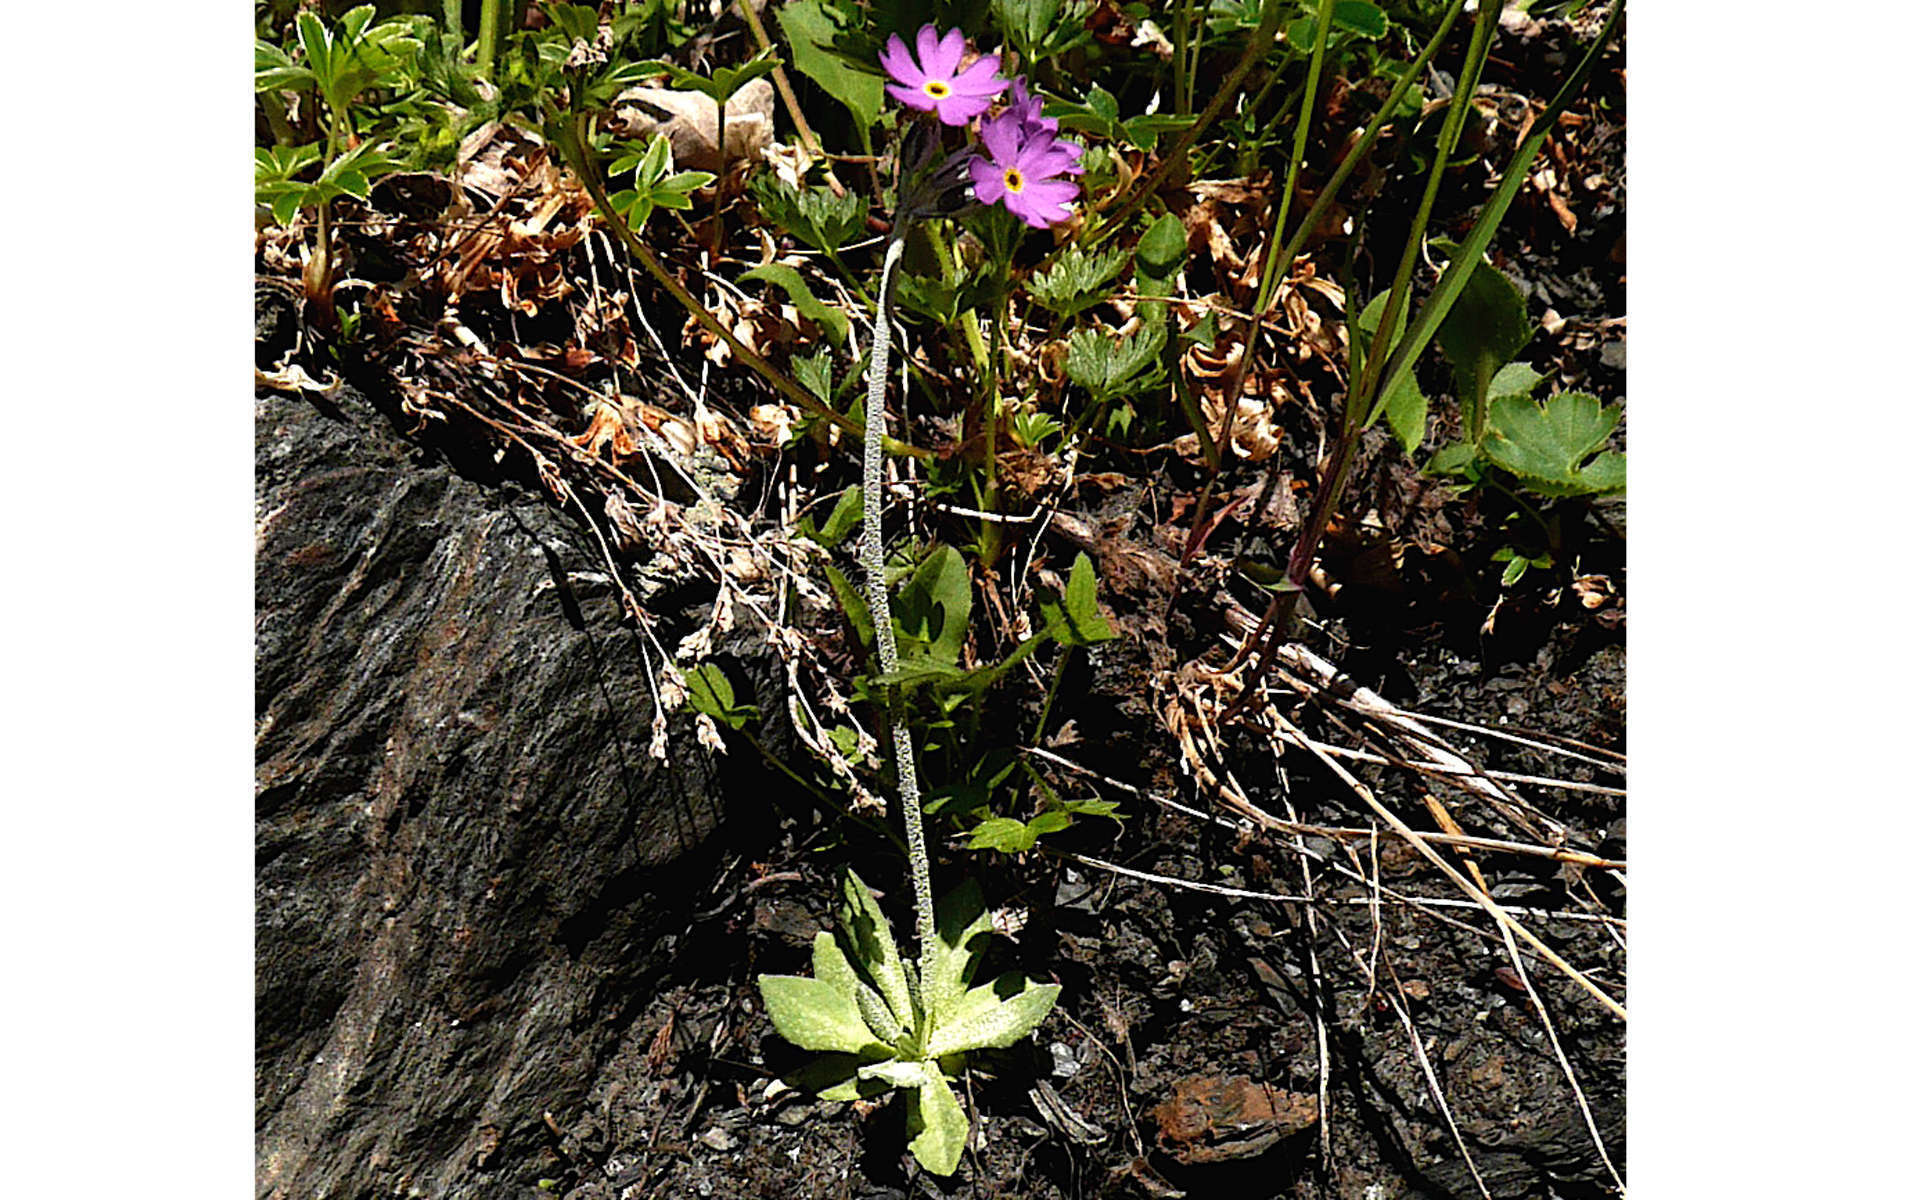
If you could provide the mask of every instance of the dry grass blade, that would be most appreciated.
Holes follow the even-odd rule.
[[[1313,751],[1351,790],[1418,852],[1436,866],[1470,898],[1501,924],[1510,929],[1619,1018],[1626,1020],[1626,1008],[1504,911],[1501,907],[1450,864],[1424,839],[1377,799],[1370,790],[1331,756]],[[1312,750],[1314,743],[1277,713],[1272,713],[1301,743]]]

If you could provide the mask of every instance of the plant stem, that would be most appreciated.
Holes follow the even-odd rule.
[[[863,528],[860,549],[866,573],[866,587],[881,675],[891,675],[897,667],[897,648],[885,575],[885,540],[882,526],[884,471],[885,394],[890,343],[890,293],[895,271],[903,253],[907,221],[898,219],[885,251],[872,337],[866,407],[863,470]],[[934,909],[917,774],[911,735],[902,712],[890,714],[902,814],[915,895],[919,954],[922,965],[934,939]]]
[[[500,31],[502,0],[481,0],[476,58],[477,70],[480,78],[491,81],[492,73]]]

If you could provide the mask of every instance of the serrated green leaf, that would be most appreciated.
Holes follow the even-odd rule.
[[[1151,322],[1116,342],[1100,329],[1079,329],[1069,336],[1064,369],[1069,378],[1101,400],[1146,389],[1158,376],[1158,356],[1166,337],[1165,322]]]
[[[937,1025],[943,1013],[951,1011],[963,997],[984,953],[992,932],[991,920],[980,888],[976,882],[968,880],[948,893],[936,907],[936,940],[928,948],[922,990],[922,998]]]
[[[1088,255],[1077,246],[1069,246],[1049,269],[1032,277],[1028,282],[1028,291],[1039,303],[1063,317],[1072,316],[1102,301],[1112,294],[1111,282],[1120,272],[1127,259],[1123,248]]]
[[[796,269],[785,264],[771,263],[745,272],[740,277],[742,282],[762,281],[780,287],[801,314],[826,330],[833,345],[840,346],[845,344],[850,324],[846,314],[821,302],[812,292],[804,279]]]
[[[1504,396],[1528,397],[1546,376],[1534,370],[1528,362],[1513,362],[1503,367],[1495,374],[1488,387],[1489,398]]]
[[[1560,392],[1541,405],[1520,396],[1498,396],[1492,403],[1484,449],[1487,459],[1522,479],[1528,486],[1544,494],[1560,496],[1609,492],[1625,487],[1625,459],[1612,451],[1585,462],[1607,439],[1621,418],[1619,406],[1603,408],[1597,398],[1584,392]]]
[[[859,1013],[854,998],[826,981],[802,976],[761,975],[758,982],[769,1017],[780,1035],[801,1049],[835,1051],[865,1056],[882,1055],[890,1050],[876,1038]]]
[[[839,912],[842,945],[849,957],[879,992],[902,1028],[912,1028],[916,1021],[904,967],[889,923],[867,885],[850,869],[842,875],[842,901]]]
[[[833,16],[816,0],[796,0],[775,9],[775,17],[791,50],[795,67],[848,109],[858,127],[869,128],[877,122],[884,99],[884,79],[877,73],[861,71],[828,51],[838,29]]]
[[[969,1133],[968,1119],[942,1074],[935,1072],[913,1092],[909,1093],[908,1131],[911,1136],[910,1149],[921,1165],[934,1174],[948,1176],[956,1170]]]
[[[1061,990],[1060,985],[1035,983],[1012,971],[989,984],[969,990],[950,1017],[934,1026],[927,1048],[928,1057],[938,1058],[948,1054],[982,1049],[1010,1047],[1037,1027],[1053,1006]]]
[[[1335,0],[1332,18],[1333,25],[1337,28],[1368,39],[1379,39],[1388,32],[1388,15],[1381,9],[1365,0]]]

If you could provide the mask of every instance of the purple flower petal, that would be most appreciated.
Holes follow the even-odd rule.
[[[1029,181],[1020,193],[1008,193],[1005,202],[1009,210],[1035,228],[1041,228],[1070,219],[1071,213],[1066,207],[1078,194],[1078,186],[1062,181]]]
[[[940,121],[950,126],[963,126],[987,110],[990,100],[984,96],[949,95],[936,102],[935,111]]]
[[[976,158],[968,162],[968,170],[974,186],[976,199],[983,204],[992,204],[1007,194],[1002,171],[987,161]]]
[[[952,79],[952,88],[956,94],[990,98],[1000,95],[1008,86],[1008,82],[995,74],[999,64],[999,57],[996,53],[982,56]]]
[[[896,34],[890,37],[880,56],[880,63],[890,76],[897,82],[911,88],[919,88],[926,77],[913,58],[903,40]]]
[[[920,65],[928,76],[945,80],[954,75],[965,49],[965,37],[959,29],[949,30],[944,37],[938,36],[934,25],[929,24],[922,27],[917,36]]]
[[[1015,165],[1020,149],[1020,134],[1017,121],[1010,119],[1005,114],[983,124],[980,131],[981,143],[987,150],[997,169],[1002,170]]]
[[[936,111],[938,102],[920,87],[909,87],[898,84],[887,84],[884,90],[907,107],[920,111]]]

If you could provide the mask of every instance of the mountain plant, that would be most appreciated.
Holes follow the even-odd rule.
[[[892,231],[883,259],[867,378],[861,554],[866,577],[865,600],[879,672],[874,687],[887,713],[915,899],[917,957],[903,956],[869,888],[851,871],[843,877],[839,932],[816,937],[812,977],[765,975],[758,981],[771,1019],[781,1035],[797,1046],[830,1055],[801,1073],[799,1080],[834,1098],[906,1092],[911,1152],[929,1171],[944,1175],[956,1170],[970,1126],[951,1085],[972,1050],[1010,1047],[1028,1035],[1053,1007],[1061,988],[1008,973],[985,985],[970,986],[991,928],[979,888],[969,880],[934,906],[914,743],[901,693],[927,677],[902,668],[887,572],[882,517],[885,397],[890,347],[891,292],[912,222],[953,208],[968,180],[978,201],[1037,229],[1066,220],[1079,189],[1067,176],[1079,173],[1080,146],[1061,140],[1022,88],[997,117],[984,114],[1014,83],[998,76],[999,56],[985,54],[964,65],[965,38],[957,29],[940,34],[931,24],[918,31],[914,52],[896,34],[880,55],[892,98],[948,127],[979,123],[984,156],[963,148],[934,163],[938,134],[917,124],[909,127]],[[951,663],[964,636],[965,565],[944,547],[927,560],[921,618],[908,624],[925,632],[926,660]],[[1018,226],[1002,223],[992,240],[1004,280]],[[1085,625],[1091,598],[1091,568],[1080,567],[1085,601],[1074,614]],[[1072,627],[1064,615],[1057,624],[1078,638],[1110,632]],[[951,665],[935,676],[963,676]]]

